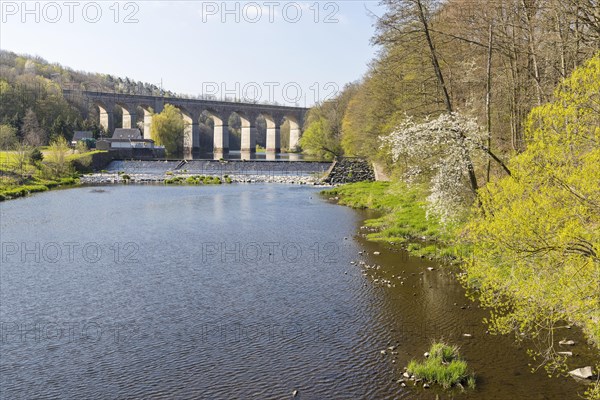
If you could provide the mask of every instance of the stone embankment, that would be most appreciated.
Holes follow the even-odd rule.
[[[370,163],[364,159],[354,158],[344,158],[337,161],[333,166],[329,174],[323,181],[333,185],[340,184],[367,181],[374,181],[375,177],[373,169]]]

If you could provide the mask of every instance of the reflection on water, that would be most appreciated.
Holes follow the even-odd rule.
[[[184,158],[189,159],[209,159],[218,160],[222,159],[229,160],[272,160],[301,161],[301,160],[308,161],[325,161],[321,159],[299,153],[283,153],[263,152],[259,153],[234,150],[232,150],[226,153],[219,152],[209,153],[189,153],[184,155]]]
[[[466,300],[461,286],[435,265],[382,249],[355,236],[364,214],[323,201],[314,187],[269,185],[185,186],[170,187],[128,185],[78,189],[50,192],[0,205],[0,229],[3,255],[0,271],[0,398],[129,398],[276,399],[289,398],[295,389],[300,399],[420,399],[451,398],[480,399],[573,399],[581,388],[573,379],[548,380],[543,373],[530,374],[524,349],[516,347],[510,339],[487,336],[482,322],[485,312]],[[410,358],[421,357],[431,341],[442,337],[459,345],[478,377],[478,388],[473,392],[447,394],[436,389],[403,388],[396,382]],[[575,363],[585,363],[590,355],[574,331],[568,334],[577,341]],[[380,352],[395,345],[397,354]],[[390,280],[393,285],[381,285],[381,279]],[[359,262],[380,268],[365,269]]]

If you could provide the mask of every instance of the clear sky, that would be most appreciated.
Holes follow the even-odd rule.
[[[266,101],[274,100],[284,104],[296,103],[306,107],[326,98],[346,83],[360,79],[377,49],[370,44],[375,22],[367,10],[382,14],[378,1],[270,1],[84,1],[26,2],[1,0],[0,47],[6,50],[40,56],[47,60],[79,70],[105,73],[160,85],[161,79],[165,89],[195,95],[201,93]]]

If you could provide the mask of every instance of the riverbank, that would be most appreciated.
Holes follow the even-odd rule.
[[[15,199],[21,197],[27,196],[33,193],[44,192],[52,189],[75,186],[79,184],[78,178],[68,177],[66,178],[62,178],[55,180],[29,179],[26,184],[18,185],[0,185],[0,201]]]
[[[0,201],[15,199],[37,193],[59,188],[79,186],[79,172],[92,166],[95,158],[103,156],[106,152],[96,151],[81,153],[67,153],[66,149],[61,149],[58,155],[47,147],[41,147],[36,149],[27,149],[19,151],[0,151]],[[38,150],[39,158],[36,158],[34,150]]]
[[[367,209],[376,211],[382,215],[375,218],[366,220],[360,231],[368,240],[399,246],[408,251],[411,255],[448,262],[452,262],[458,259],[465,249],[457,244],[452,238],[457,227],[444,227],[437,219],[427,215],[423,191],[418,187],[409,187],[401,182],[360,182],[345,185],[321,192],[331,201],[357,209]]]
[[[330,200],[352,208],[373,210],[380,214],[377,218],[367,219],[361,229],[361,233],[367,240],[393,245],[398,244],[410,254],[444,262],[463,263],[472,253],[470,246],[465,245],[460,235],[466,226],[445,227],[436,219],[428,218],[425,201],[426,195],[420,187],[410,187],[400,182],[362,182],[343,186],[320,192]],[[563,339],[557,344],[551,344],[549,348],[530,350],[541,344],[543,347],[543,335],[517,335],[517,342],[530,341],[528,353],[539,363],[535,369],[544,366],[550,376],[578,376],[582,360],[577,360],[581,353],[566,351],[566,347],[581,342],[589,356],[587,363],[597,366],[582,368],[587,371],[595,371],[580,382],[590,386],[581,392],[586,399],[600,400],[600,386],[597,380],[600,367],[597,363],[597,351],[589,340],[585,340],[585,333],[579,329],[575,333],[570,329],[575,325],[581,328],[581,324],[570,321],[568,315],[561,320],[563,326],[557,327],[551,334]],[[487,295],[484,288],[467,285],[469,290],[468,296],[474,301],[478,302]],[[498,325],[491,322],[489,316],[484,316],[481,321],[487,321],[488,333],[503,334],[512,332],[498,330]],[[459,273],[451,273],[464,287],[466,272],[462,267]],[[542,361],[537,360],[537,356],[542,356]],[[576,368],[567,375],[566,371]],[[577,341],[568,339],[573,336]]]

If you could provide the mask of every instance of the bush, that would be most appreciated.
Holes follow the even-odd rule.
[[[37,163],[42,161],[44,157],[42,152],[41,152],[39,148],[34,148],[31,152],[29,156],[29,160],[31,164],[37,164]]]

